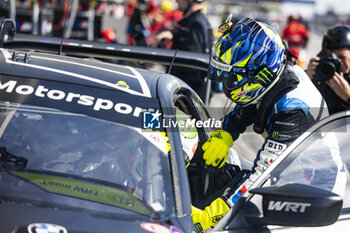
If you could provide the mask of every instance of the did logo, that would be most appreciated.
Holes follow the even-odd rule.
[[[156,112],[153,112],[149,111],[143,112],[143,128],[146,129],[152,129],[154,130],[161,129],[161,124],[162,120],[161,113],[160,114],[158,109]]]

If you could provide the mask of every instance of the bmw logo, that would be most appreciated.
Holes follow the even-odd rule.
[[[67,229],[62,226],[54,224],[44,223],[31,223],[27,228],[28,232],[31,233],[67,233]]]

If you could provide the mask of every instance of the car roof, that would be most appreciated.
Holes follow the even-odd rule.
[[[144,111],[157,111],[160,107],[159,102],[160,98],[171,98],[172,93],[181,87],[190,88],[179,79],[171,75],[143,69],[139,69],[132,66],[119,65],[102,62],[96,59],[107,59],[111,61],[136,62],[131,64],[149,63],[170,66],[184,67],[206,71],[209,63],[209,54],[134,46],[86,41],[18,34],[14,35],[14,23],[7,21],[2,30],[9,38],[5,41],[0,41],[0,75],[1,79],[0,94],[2,100],[31,105],[55,108],[70,112],[87,115],[103,119],[122,123],[142,128],[142,115]],[[36,92],[27,94],[32,89]]]
[[[130,66],[107,63],[94,59],[86,59],[50,54],[33,52],[9,50],[0,48],[0,65],[1,83],[0,90],[2,94],[2,100],[45,107],[53,107],[62,110],[91,116],[106,120],[114,121],[132,126],[141,127],[142,115],[142,110],[155,109],[159,109],[159,104],[156,91],[157,80],[164,74],[158,72],[135,68]],[[29,93],[28,89],[33,89],[33,92]],[[165,75],[173,79],[174,77],[170,75]]]
[[[32,77],[38,79],[45,79],[54,81],[69,82],[84,85],[120,91],[149,98],[156,96],[155,90],[150,87],[154,84],[159,77],[160,73],[151,71],[134,68],[130,66],[113,64],[94,59],[87,59],[34,52],[14,51],[4,49],[0,49],[1,53],[0,58],[3,73],[26,77]]]

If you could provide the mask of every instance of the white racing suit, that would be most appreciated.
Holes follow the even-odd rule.
[[[232,187],[203,210],[192,207],[192,214],[196,231],[200,232],[215,225],[246,191],[250,186],[263,172],[291,143],[316,122],[328,115],[328,111],[324,100],[305,72],[298,66],[287,65],[279,80],[272,89],[267,92],[262,98],[259,104],[245,106],[247,107],[236,106],[234,110],[224,117],[223,125],[223,129],[230,133],[233,139],[236,140],[240,134],[244,132],[249,125],[254,124],[254,131],[261,134],[266,131],[267,136],[263,144],[257,154],[253,167],[242,179],[235,187]]]

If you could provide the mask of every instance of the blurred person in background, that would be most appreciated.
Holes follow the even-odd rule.
[[[322,46],[322,50],[317,56],[310,59],[306,72],[326,100],[330,114],[350,109],[350,79],[349,75],[350,71],[350,26],[346,25],[336,25],[329,28],[323,37]]]
[[[163,0],[160,4],[158,13],[153,15],[155,16],[150,19],[150,25],[149,30],[150,34],[147,39],[147,44],[152,44],[155,38],[161,31],[170,30],[171,30],[182,17],[182,12],[176,9],[175,3],[171,0]],[[171,49],[171,43],[168,43],[166,47]]]
[[[176,4],[174,0],[163,0],[160,5],[160,8],[162,12],[163,18],[163,29],[169,30],[173,29],[178,22],[178,21],[182,19],[183,15],[183,12],[177,9],[177,8]]]
[[[173,30],[163,31],[156,36],[153,42],[153,46],[159,46],[166,41],[172,41],[171,49],[176,49],[186,51],[205,53],[209,53],[212,46],[213,35],[211,26],[207,18],[202,12],[204,8],[203,1],[205,0],[177,0],[179,11],[183,12],[183,17],[177,24]],[[202,100],[205,100],[207,83],[206,80],[207,72],[193,69],[186,68],[172,67],[171,73],[183,80],[192,87]]]
[[[128,36],[127,40],[129,45],[136,45],[145,46],[147,45],[146,40],[150,34],[149,30],[151,22],[151,18],[154,17],[158,13],[159,9],[155,4],[154,0],[131,0],[128,5],[127,13],[129,16],[127,31]]]
[[[303,49],[307,47],[307,45],[309,38],[309,32],[301,16],[296,16],[290,15],[287,20],[287,24],[282,33],[282,39],[286,41],[288,45],[289,49],[291,53],[298,57],[298,65],[302,67],[304,66],[305,61],[305,57],[303,53]]]

